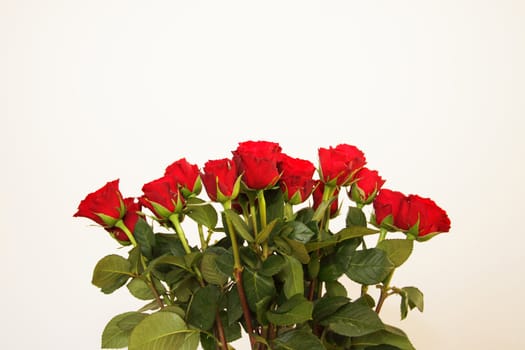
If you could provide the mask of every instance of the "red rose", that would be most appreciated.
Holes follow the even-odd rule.
[[[120,191],[118,187],[119,181],[118,179],[108,183],[98,190],[92,193],[88,194],[84,200],[82,200],[78,207],[78,211],[73,215],[76,217],[86,217],[105,227],[112,227],[123,217],[126,212],[126,208]]]
[[[378,194],[373,203],[375,214],[375,220],[378,225],[382,225],[384,220],[384,227],[391,228],[400,209],[400,207],[406,196],[400,192],[394,191],[387,189],[381,189]]]
[[[205,163],[202,176],[203,181],[209,198],[213,201],[225,202],[225,201],[233,199],[238,196],[239,189],[238,174],[236,165],[231,159],[220,159],[218,160],[211,160]]]
[[[237,149],[233,152],[233,159],[237,166],[239,171],[242,175],[242,179],[247,188],[254,190],[259,190],[273,187],[278,181],[280,174],[277,168],[277,162],[280,156],[281,148],[277,143],[262,141],[249,141],[240,143]]]
[[[355,176],[355,181],[352,185],[350,194],[352,199],[357,203],[364,204],[368,204],[372,202],[380,188],[381,188],[385,181],[379,175],[377,171],[366,168],[360,169]]]
[[[316,210],[321,204],[323,200],[323,196],[324,190],[325,187],[323,182],[319,181],[316,182],[317,185],[312,194],[314,203],[313,204],[313,209]],[[339,207],[338,200],[339,189],[336,189],[333,195],[336,198],[332,203],[330,207],[330,217],[332,218],[336,216],[337,216]]]
[[[403,230],[409,230],[413,228],[417,225],[417,232],[418,236],[424,236],[428,234],[442,232],[448,232],[450,229],[450,221],[446,212],[436,205],[434,201],[428,198],[423,198],[417,195],[408,195],[402,202],[398,214],[394,216],[394,225]]]
[[[330,147],[329,149],[319,148],[320,174],[322,182],[339,186],[345,186],[349,184],[356,172],[366,164],[364,153],[354,146],[344,144],[340,144],[334,148]]]
[[[292,204],[298,204],[304,202],[312,192],[315,182],[312,177],[316,167],[309,161],[290,157],[284,154],[282,154],[278,167],[281,173],[281,177],[279,183],[282,190],[287,200]]]
[[[185,197],[188,197],[193,194],[198,195],[202,188],[200,177],[200,173],[197,165],[191,164],[184,158],[176,161],[166,168],[165,172],[165,176],[170,176],[174,178],[176,183],[178,183],[181,188],[182,192]]]
[[[181,211],[184,203],[184,200],[179,191],[179,187],[172,176],[166,176],[146,184],[142,188],[144,195],[139,199],[141,204],[149,209],[160,219],[168,219],[173,213],[177,213]]]
[[[140,217],[139,213],[142,208],[141,204],[134,199],[136,198],[125,198],[124,201],[127,211],[123,218],[124,225],[133,233],[137,222]],[[123,243],[129,242],[129,239],[122,229],[115,227],[111,228],[107,228],[108,232],[109,232],[119,241]]]

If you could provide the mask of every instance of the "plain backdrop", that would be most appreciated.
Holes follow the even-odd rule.
[[[348,142],[364,150],[370,167],[379,170],[389,188],[432,198],[449,212],[453,230],[417,247],[409,261],[395,273],[393,285],[417,285],[426,295],[424,314],[413,310],[405,321],[400,320],[396,296],[386,301],[384,319],[406,330],[417,349],[521,349],[525,347],[524,215],[525,95],[525,2],[519,0],[361,1],[148,1],[0,0],[0,349],[99,349],[102,329],[112,316],[141,306],[125,289],[107,297],[90,284],[92,270],[99,258],[112,253],[125,254],[109,236],[85,219],[72,217],[80,200],[112,179],[120,178],[123,195],[137,197],[143,184],[161,176],[166,166],[182,157],[202,166],[206,160],[227,157],[241,140],[267,140],[279,142],[286,153],[317,163],[317,149]],[[246,342],[239,342],[237,349],[247,349]]]

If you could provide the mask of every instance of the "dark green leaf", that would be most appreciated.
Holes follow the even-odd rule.
[[[356,207],[349,207],[349,210],[346,219],[346,226],[348,227],[355,226],[359,226],[366,227],[367,225],[366,217],[363,211],[360,209]]]
[[[338,334],[350,337],[360,336],[381,330],[385,327],[376,313],[368,307],[358,304],[350,303],[340,308],[335,314],[324,319],[324,320],[319,323],[324,326],[328,326],[330,330]]]
[[[219,298],[220,298],[220,291],[215,285],[208,285],[197,290],[192,298],[187,315],[187,319],[188,323],[202,330],[207,330],[211,329],[215,321],[215,316],[217,311]]]
[[[335,281],[345,272],[336,261],[335,255],[332,254],[322,258],[320,265],[320,269],[318,277],[320,281]]]
[[[155,236],[156,243],[153,249],[153,256],[161,256],[167,254],[177,256],[181,256],[185,255],[185,251],[180,241],[180,240],[176,234],[170,234],[157,233]]]
[[[273,350],[326,350],[325,348],[317,336],[306,330],[293,330],[280,334],[273,342]]]
[[[325,283],[325,285],[326,291],[328,296],[340,296],[347,297],[347,291],[346,289],[340,282],[336,281],[330,281]]]
[[[403,239],[389,239],[381,241],[379,244],[378,242],[377,248],[385,251],[388,257],[395,267],[401,266],[409,257],[412,252],[413,248],[413,240]]]
[[[200,342],[203,349],[204,350],[215,350],[217,349],[217,345],[216,338],[209,334],[205,333],[201,333],[200,336]]]
[[[283,194],[280,188],[277,189],[264,191],[264,195],[266,203],[266,211],[267,221],[270,222],[276,219],[281,219],[284,215],[284,201]]]
[[[139,218],[135,226],[134,231],[134,236],[138,244],[143,255],[148,259],[152,259],[153,255],[153,249],[156,243],[156,239],[151,226],[143,219]]]
[[[215,254],[212,250],[209,249],[204,252],[201,262],[200,269],[203,277],[206,282],[217,285],[221,286],[225,284],[228,280],[229,276],[223,273],[218,267],[217,262],[219,255]],[[226,250],[223,251],[226,252]]]
[[[361,238],[354,238],[342,242],[337,245],[337,250],[335,256],[335,260],[339,267],[344,271],[348,270],[350,263],[351,258],[357,247],[361,244],[362,240]]]
[[[199,335],[199,330],[189,330],[182,318],[177,314],[169,312],[158,312],[147,317],[138,324],[132,332],[129,341],[129,350],[173,349],[196,350],[198,345]]]
[[[349,303],[349,299],[345,297],[340,296],[332,297],[328,296],[324,296],[316,301],[314,305],[313,314],[313,319],[317,322],[321,321],[327,317],[331,316],[338,310]]]
[[[259,272],[263,275],[270,277],[275,275],[279,273],[283,268],[286,262],[282,255],[271,255],[264,261],[261,269]]]
[[[252,235],[249,231],[249,227],[248,226],[241,217],[241,216],[234,211],[230,209],[226,209],[224,212],[227,218],[231,221],[236,232],[238,234],[245,240],[248,242],[252,243],[255,241]]]
[[[223,250],[223,252],[219,254],[216,260],[215,261],[217,268],[220,272],[227,276],[231,276],[233,275],[234,267],[234,262],[233,255],[231,251]]]
[[[239,295],[238,290],[235,285],[227,294],[227,309],[228,325],[230,325],[237,321],[242,317],[243,313]]]
[[[127,347],[129,337],[131,332],[138,323],[144,319],[147,315],[137,312],[126,312],[112,318],[106,326],[102,335],[102,343],[101,347],[105,349],[109,348],[114,349]]]
[[[152,291],[151,289],[145,281],[139,278],[134,278],[128,283],[127,287],[131,294],[137,298],[143,300],[151,300],[155,298],[155,296]]]
[[[306,224],[310,223],[312,220],[314,213],[314,212],[313,208],[309,207],[305,207],[297,212],[295,215],[295,220],[298,221],[302,222]]]
[[[193,197],[188,199],[186,204],[188,210],[184,213],[194,220],[194,221],[211,229],[215,229],[218,221],[218,216],[216,211],[214,207],[210,204],[206,204],[206,202],[198,198]]]
[[[102,292],[107,294],[111,293],[124,285],[132,275],[131,272],[131,265],[129,261],[118,255],[108,255],[100,260],[95,267],[92,279],[92,283],[97,287],[101,288]]]
[[[282,230],[283,234],[288,238],[298,241],[304,244],[309,242],[314,236],[315,232],[310,229],[307,225],[300,221],[290,221],[285,224]]]
[[[333,246],[339,243],[349,239],[362,237],[366,235],[377,234],[379,231],[359,226],[353,226],[351,227],[345,228],[329,238],[318,242],[310,242],[306,244],[306,247],[309,252],[322,248]]]
[[[367,285],[377,284],[385,279],[394,268],[394,264],[389,259],[384,251],[376,248],[357,251],[352,255],[349,268],[346,273],[349,278],[356,282]]]
[[[221,321],[222,323],[225,336],[227,342],[232,342],[241,338],[241,328],[239,322],[235,322],[231,324],[228,323],[228,318],[226,312],[222,311],[220,314]]]
[[[282,304],[275,310],[271,310],[266,313],[268,320],[275,325],[290,325],[305,322],[312,319],[313,303],[309,301],[301,294],[297,294]]]
[[[258,322],[262,325],[266,326],[269,322],[267,318],[267,311],[272,301],[272,297],[268,296],[257,301],[255,306],[256,308],[256,317]]]
[[[288,299],[297,294],[304,295],[304,277],[303,268],[301,262],[294,257],[285,255],[285,262],[282,270],[278,276],[280,280],[284,282],[283,291],[285,295]]]
[[[302,264],[308,264],[310,260],[310,257],[306,248],[304,244],[295,240],[284,238],[285,241],[291,249],[291,254],[287,254],[287,255],[291,255],[298,259]]]
[[[256,303],[260,300],[266,297],[273,297],[276,292],[274,283],[273,278],[262,275],[257,272],[255,272],[249,268],[245,267],[242,273],[243,284],[249,307],[252,311],[256,311]]]
[[[390,349],[385,347],[381,348],[374,348],[373,346],[383,345],[387,345],[391,346],[398,348],[402,350],[416,350],[413,346],[405,333],[401,330],[393,326],[385,325],[384,329],[363,336],[352,338],[352,345],[356,347],[368,347],[365,349]]]

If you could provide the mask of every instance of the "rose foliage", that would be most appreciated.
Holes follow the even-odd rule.
[[[141,195],[136,198],[121,195],[118,180],[111,181],[82,200],[74,216],[86,217],[99,225],[127,250],[104,257],[95,266],[91,282],[107,295],[125,286],[132,295],[146,303],[140,309],[119,314],[108,322],[102,334],[102,348],[128,348],[132,350],[195,350],[200,345],[205,350],[234,348],[230,344],[245,334],[250,340],[251,348],[259,350],[415,349],[406,334],[398,328],[383,322],[379,312],[389,296],[398,296],[402,320],[414,307],[423,312],[423,293],[414,286],[397,287],[392,284],[392,275],[409,257],[415,245],[450,229],[450,221],[445,211],[430,199],[383,188],[385,181],[377,171],[367,168],[364,153],[354,146],[346,145],[319,149],[317,173],[313,163],[284,154],[279,144],[265,141],[240,142],[230,158],[210,160],[201,168],[183,158],[168,166],[163,176],[144,184]],[[337,229],[333,219],[340,215],[345,217]],[[203,185],[208,198],[200,194]],[[346,289],[353,283],[361,287]]]

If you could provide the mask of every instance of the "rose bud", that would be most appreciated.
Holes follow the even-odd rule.
[[[314,203],[313,204],[313,209],[316,210],[321,204],[323,200],[323,195],[325,187],[324,183],[320,181],[315,182],[317,185],[312,194]],[[330,218],[335,218],[338,214],[339,209],[338,198],[339,190],[335,189],[333,196],[336,198],[332,203],[330,207]]]
[[[313,190],[315,182],[312,178],[315,168],[313,164],[309,161],[290,157],[284,154],[283,153],[278,164],[278,167],[281,173],[281,177],[279,181],[279,184],[285,196],[285,200],[294,205],[304,202],[309,197]]]
[[[85,199],[81,201],[78,207],[78,211],[74,215],[74,217],[86,217],[105,227],[112,227],[126,214],[126,207],[121,193],[118,186],[119,180],[117,179],[108,183],[98,190],[87,195]]]
[[[176,183],[181,187],[181,191],[184,197],[187,198],[193,195],[198,195],[202,189],[202,185],[199,170],[197,165],[190,164],[185,158],[183,158],[176,161],[166,168],[165,172],[165,176],[169,176],[173,177]]]
[[[349,195],[351,199],[357,203],[362,205],[371,203],[376,196],[379,190],[385,182],[379,175],[377,171],[366,168],[362,168],[362,169],[358,171],[355,177],[355,181],[352,183],[351,188]]]
[[[238,196],[240,187],[240,177],[238,174],[236,165],[231,159],[221,159],[217,160],[210,160],[205,163],[202,175],[202,179],[208,196],[211,200],[223,203],[230,200],[234,199]]]
[[[373,204],[375,215],[375,221],[378,226],[382,227],[391,231],[394,230],[393,225],[401,206],[402,202],[405,199],[405,195],[400,192],[394,191],[387,189],[381,189],[379,193],[373,202]]]
[[[320,166],[319,170],[321,181],[326,184],[339,187],[349,185],[353,179],[354,175],[367,163],[364,154],[357,147],[345,144],[340,144],[334,148],[330,147],[329,149],[321,148],[318,150]]]
[[[143,185],[142,190],[145,194],[139,198],[140,203],[152,211],[158,219],[168,219],[173,214],[182,212],[182,210],[184,203],[184,198],[180,193],[178,184],[177,184],[172,176],[166,176]]]
[[[398,212],[394,217],[394,225],[410,234],[420,237],[443,232],[448,232],[450,229],[450,221],[446,212],[442,209],[432,200],[428,198],[423,198],[417,195],[408,195],[402,202]]]
[[[236,150],[232,152],[234,161],[236,164],[239,172],[242,176],[242,181],[248,189],[255,190],[261,190],[273,187],[279,179],[280,174],[277,168],[277,163],[281,153],[281,147],[276,143],[264,141],[248,141],[246,142],[241,142]]]
[[[126,213],[122,219],[125,225],[129,230],[132,234],[134,232],[135,226],[140,216],[139,212],[141,211],[142,207],[140,203],[135,200],[135,198],[125,198],[124,201],[127,210]],[[105,229],[118,241],[122,244],[125,245],[131,244],[129,238],[124,232],[121,228],[114,227]]]

